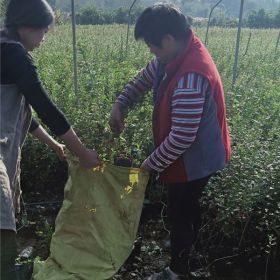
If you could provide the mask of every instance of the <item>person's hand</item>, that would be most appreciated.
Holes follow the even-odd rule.
[[[57,142],[57,143],[53,148],[53,149],[61,161],[65,161],[66,158],[65,155],[64,151],[65,145],[63,145]]]
[[[150,172],[149,173],[153,171],[153,170],[147,163],[147,159],[141,164],[140,169],[146,172]]]
[[[110,116],[109,123],[111,129],[113,133],[119,134],[123,131],[124,127],[124,118],[123,114],[121,110],[121,106],[119,103],[115,103],[112,108]]]
[[[79,161],[81,166],[87,169],[89,169],[97,166],[102,164],[102,163],[97,152],[95,150],[91,149],[86,149],[84,153],[83,154],[79,156]]]

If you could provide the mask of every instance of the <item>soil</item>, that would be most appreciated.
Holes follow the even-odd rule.
[[[143,210],[137,238],[135,242],[134,249],[125,263],[114,277],[113,280],[141,280],[155,272],[163,270],[169,263],[169,243],[168,238],[169,234],[163,221],[161,208],[160,204],[146,206]],[[54,223],[58,207],[56,208],[52,205],[53,213],[44,206],[36,207],[41,210],[42,214],[38,215],[30,214],[27,225],[21,228],[18,232],[18,241],[19,249],[22,250],[29,246],[33,249],[33,253],[30,257],[31,261],[34,257],[38,256],[43,260],[47,258],[49,254],[49,244],[54,227]],[[234,261],[235,260],[226,259],[215,262],[208,260],[208,265],[211,261],[214,264],[209,267],[211,274],[210,280],[273,280],[280,279],[278,273],[274,272],[273,275],[265,274],[265,264],[262,264],[262,267],[252,268],[245,267]],[[30,279],[32,271],[32,262],[29,261],[28,268],[26,264],[21,268],[23,276],[21,280],[25,280]],[[193,279],[207,279],[205,278],[190,278]],[[42,212],[42,208],[45,208],[45,212]]]
[[[56,216],[62,204],[63,196],[63,188],[57,188],[57,177],[61,180],[59,185],[64,186],[67,176],[67,170],[62,168],[53,183],[41,190],[37,188],[37,193],[29,189],[24,189],[22,213],[18,218],[18,242],[19,252],[27,248],[27,258],[21,258],[20,264],[18,268],[22,276],[20,280],[29,280],[32,273],[32,262],[35,257],[40,257],[41,260],[45,260],[49,255],[49,246],[54,226]],[[125,263],[114,277],[113,280],[141,280],[155,272],[163,270],[169,263],[169,235],[165,219],[165,214],[162,203],[155,199],[156,203],[145,203],[143,209],[139,226],[138,234],[136,239],[134,249]],[[203,253],[204,261],[204,265],[208,267],[211,274],[210,280],[276,280],[280,279],[280,263],[272,268],[269,266],[266,273],[266,264],[264,261],[257,263],[251,263],[246,260],[239,258],[228,258],[227,256],[220,258],[215,257],[209,258],[210,252]],[[196,279],[206,279],[204,278],[193,278]]]

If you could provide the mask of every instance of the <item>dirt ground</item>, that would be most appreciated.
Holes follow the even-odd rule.
[[[18,218],[18,242],[19,252],[27,248],[27,258],[23,259],[24,264],[18,265],[22,275],[21,280],[29,280],[32,273],[32,262],[35,257],[45,260],[49,255],[49,246],[54,227],[55,218],[62,204],[63,196],[63,188],[58,189],[55,185],[53,186],[49,185],[47,191],[41,192],[38,188],[36,192],[27,189],[23,197],[24,201],[21,214]],[[168,225],[166,224],[165,213],[162,203],[158,199],[156,203],[144,204],[134,249],[127,260],[112,280],[141,280],[155,272],[160,271],[169,264],[169,240]],[[231,258],[211,259],[204,254],[204,265],[208,267],[211,274],[210,280],[280,280],[280,263],[272,273],[266,273],[266,263],[248,265],[248,263],[243,264],[239,260]],[[196,279],[204,279],[202,278],[193,278]]]
[[[152,273],[160,271],[169,264],[169,248],[168,233],[166,226],[163,222],[162,213],[158,204],[156,207],[152,207],[143,211],[137,237],[134,248],[130,256],[112,280],[141,280]],[[29,215],[28,224],[20,229],[18,233],[18,242],[20,250],[30,247],[33,248],[33,251],[31,259],[38,256],[43,260],[47,258],[49,254],[49,244],[54,227],[55,213],[51,214],[47,211],[48,215],[42,215],[36,216]],[[205,260],[214,264],[208,267],[211,274],[210,280],[273,280],[280,279],[279,275],[265,275],[265,266],[261,268],[248,270],[243,266],[237,265],[231,260],[226,259],[215,262],[209,260]],[[20,268],[25,271],[21,280],[25,280],[29,279],[32,272],[32,262],[30,262],[27,269],[25,263],[25,268]],[[196,279],[206,279],[204,278],[193,278]],[[42,210],[42,205],[38,208]]]

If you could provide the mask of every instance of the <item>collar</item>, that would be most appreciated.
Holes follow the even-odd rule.
[[[190,49],[193,44],[195,36],[193,31],[191,29],[190,32],[188,40],[187,45],[176,58],[165,66],[165,71],[167,76],[169,76],[169,77],[174,75],[184,62],[186,56]]]

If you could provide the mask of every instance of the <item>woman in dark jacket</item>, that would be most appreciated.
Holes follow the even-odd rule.
[[[38,123],[31,115],[31,106],[44,124],[48,126],[51,131],[62,140],[68,149],[79,158],[80,164],[85,168],[91,168],[100,164],[100,160],[96,151],[85,147],[74,131],[64,115],[49,98],[38,77],[37,70],[29,53],[40,45],[54,20],[54,14],[48,3],[44,0],[10,0],[7,6],[5,20],[5,26],[0,35],[1,55],[0,122],[0,188],[1,199],[0,203],[1,213],[0,219],[1,241],[1,280],[16,279],[14,265],[16,254],[16,242],[15,238],[16,230],[15,214],[18,210],[18,201],[20,192],[19,181],[19,166],[21,150],[25,137],[28,131],[55,150],[61,159],[64,156],[62,146],[51,137]]]

